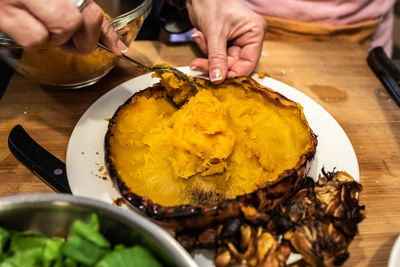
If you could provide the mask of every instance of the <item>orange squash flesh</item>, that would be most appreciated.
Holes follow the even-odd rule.
[[[273,183],[286,171],[299,166],[299,162],[304,160],[303,155],[315,152],[316,140],[304,116],[301,106],[282,97],[273,92],[265,93],[265,87],[261,90],[254,89],[254,83],[245,83],[246,79],[240,78],[215,86],[203,80],[197,80],[199,92],[178,108],[165,93],[138,93],[117,111],[112,120],[106,140],[108,149],[108,161],[126,186],[135,194],[150,200],[156,204],[169,207],[182,205],[211,206],[223,200],[233,199],[241,195],[248,194]]]

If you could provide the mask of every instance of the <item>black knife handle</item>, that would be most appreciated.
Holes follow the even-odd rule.
[[[42,147],[31,138],[21,125],[16,125],[10,132],[8,139],[8,143],[9,149],[14,156],[30,170],[54,190],[61,193],[72,193],[69,186],[66,174],[66,170],[65,163],[54,156]]]
[[[398,69],[387,56],[382,47],[376,47],[370,51],[368,56],[367,61],[370,67],[386,89],[390,94],[399,107],[400,105],[400,72]]]

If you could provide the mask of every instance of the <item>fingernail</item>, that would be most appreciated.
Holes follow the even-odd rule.
[[[193,71],[197,71],[200,69],[194,66],[190,66],[190,70]]]
[[[196,38],[199,37],[199,34],[195,32],[195,34],[194,32],[191,36],[192,38]]]
[[[120,51],[124,54],[128,51],[128,47],[120,40],[117,41],[117,46]]]
[[[222,79],[222,73],[221,69],[217,68],[215,69],[213,69],[210,74],[210,79],[212,82],[217,81],[221,81]]]

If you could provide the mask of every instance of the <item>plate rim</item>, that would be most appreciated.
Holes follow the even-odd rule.
[[[398,267],[400,263],[400,235],[398,235],[395,240],[392,247],[390,254],[388,263],[388,267]]]

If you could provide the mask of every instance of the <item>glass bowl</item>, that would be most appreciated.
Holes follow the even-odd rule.
[[[0,46],[0,57],[8,64],[21,74],[34,80],[43,85],[59,87],[69,89],[76,89],[94,84],[107,74],[117,63],[118,58],[110,53],[100,48],[95,49],[90,55],[78,55],[66,53],[56,47],[44,47],[37,49],[23,49],[19,47],[11,46]],[[128,47],[136,37],[142,25],[144,20],[150,12],[152,4],[152,0],[132,0],[128,1],[120,0],[96,0],[96,2],[104,11],[106,17],[110,17],[110,21],[114,28],[120,35],[122,40]]]
[[[40,233],[50,237],[54,236],[65,238],[70,234],[72,223],[78,219],[88,222],[92,214],[96,213],[98,217],[101,234],[114,245],[119,244],[130,246],[138,244],[145,247],[161,262],[163,266],[174,266],[197,267],[197,265],[189,254],[172,236],[155,224],[134,212],[99,201],[87,198],[74,196],[66,194],[51,194],[42,194],[20,195],[0,198],[0,226],[4,228],[20,231],[28,230]]]

